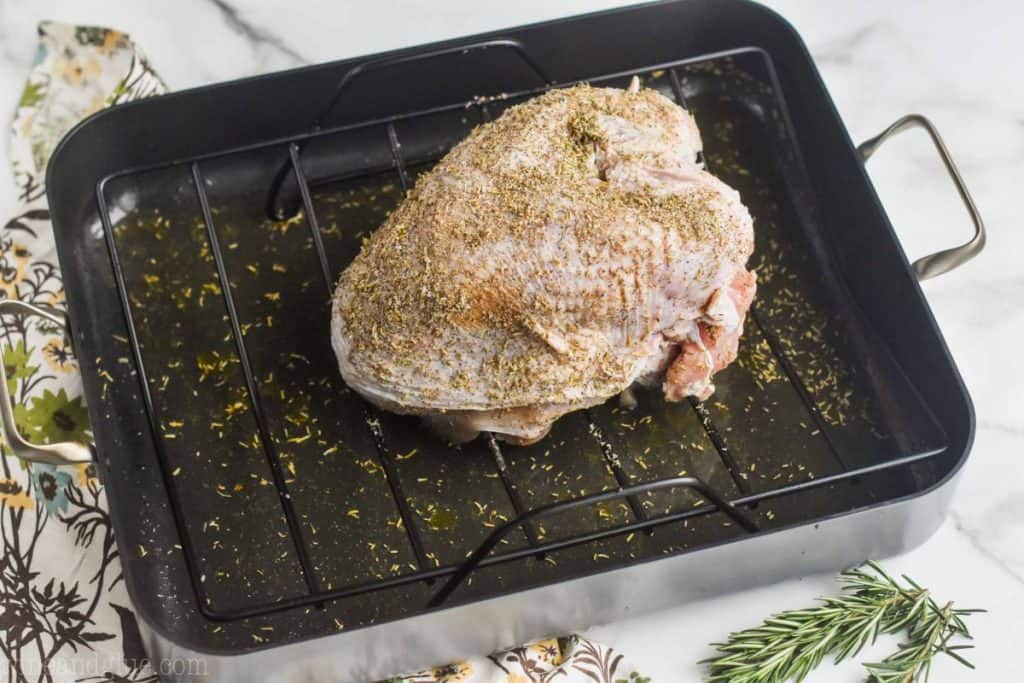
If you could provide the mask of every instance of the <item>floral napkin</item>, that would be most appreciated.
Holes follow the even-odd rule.
[[[158,680],[148,662],[124,586],[103,488],[91,465],[64,467],[24,463],[9,453],[5,443],[0,446],[0,654],[10,682],[75,681],[126,683]],[[39,26],[39,43],[34,63],[15,113],[9,151],[20,203],[0,230],[0,296],[60,308],[65,300],[45,196],[45,171],[48,158],[63,135],[80,120],[105,106],[165,92],[165,86],[126,34],[110,29],[45,22]],[[62,331],[42,320],[11,317],[0,318],[0,343],[18,425],[30,442],[89,441],[90,435],[77,366],[63,340]],[[495,655],[432,669],[395,679],[392,683],[649,683],[613,650],[578,637],[542,641]]]

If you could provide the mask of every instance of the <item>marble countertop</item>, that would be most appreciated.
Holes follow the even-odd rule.
[[[808,44],[854,139],[867,138],[904,113],[921,112],[935,120],[957,160],[991,231],[988,250],[962,269],[926,283],[924,289],[976,403],[978,434],[949,518],[935,536],[920,548],[885,562],[890,571],[907,573],[933,588],[937,596],[991,610],[971,621],[978,647],[971,656],[979,669],[972,675],[945,661],[937,663],[933,681],[1024,681],[1024,659],[1009,654],[1024,641],[1024,406],[1024,360],[1014,334],[1024,331],[1024,277],[1020,272],[1024,233],[1012,227],[1012,203],[1020,194],[1024,168],[1024,88],[1020,87],[1019,65],[1024,63],[1024,13],[1010,0],[920,2],[779,0],[768,2],[792,22]],[[12,111],[34,51],[36,22],[45,19],[113,26],[130,32],[172,89],[180,88],[609,7],[619,3],[596,0],[481,2],[477,0],[393,0],[378,2],[327,0],[299,4],[276,0],[179,0],[173,4],[154,0],[0,0],[0,111]],[[831,575],[812,577],[725,596],[593,629],[588,634],[621,650],[657,681],[700,681],[701,672],[695,663],[710,653],[706,645],[777,610],[804,605],[817,595],[834,591]],[[969,220],[937,156],[924,135],[908,135],[891,144],[871,162],[871,174],[908,254],[916,256],[964,241],[970,230]],[[863,680],[857,664],[824,667],[811,680],[842,682]],[[0,209],[13,201],[8,178],[0,176]]]

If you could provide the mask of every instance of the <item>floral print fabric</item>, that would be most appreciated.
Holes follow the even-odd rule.
[[[42,681],[156,681],[156,676],[145,664],[145,656],[124,588],[103,490],[91,465],[68,467],[24,463],[10,454],[4,441],[0,460],[0,661],[9,681],[23,683]],[[62,136],[81,119],[107,105],[163,91],[162,84],[125,34],[107,29],[46,23],[39,25],[39,41],[32,68],[14,114],[9,149],[19,205],[0,220],[0,297],[57,308],[65,304],[45,195],[46,162]],[[75,361],[59,328],[41,319],[6,315],[0,322],[0,341],[16,422],[24,436],[33,442],[86,441],[91,437]]]
[[[651,683],[651,679],[641,675],[614,650],[577,636],[565,638],[544,640],[487,657],[436,668],[394,679],[391,683]]]
[[[147,660],[123,583],[103,488],[90,465],[67,467],[24,463],[12,455],[3,442],[0,451],[0,660],[11,682],[64,681],[126,683],[158,680]],[[45,22],[39,26],[39,46],[12,123],[10,154],[20,204],[0,228],[0,297],[63,309],[65,299],[45,197],[45,172],[48,159],[62,136],[82,119],[106,106],[163,92],[166,88],[126,34],[115,30]],[[44,320],[10,316],[0,319],[0,342],[17,424],[25,437],[34,442],[89,441],[90,432],[75,361],[58,328]],[[393,683],[648,683],[614,651],[581,638],[543,641],[484,658],[441,667],[394,679]]]

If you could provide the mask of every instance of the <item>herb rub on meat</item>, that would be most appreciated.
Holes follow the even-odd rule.
[[[333,301],[332,340],[343,377],[350,387],[386,411],[423,416],[443,437],[466,441],[485,429],[514,444],[540,440],[561,415],[601,403],[638,382],[661,385],[668,400],[711,395],[713,374],[734,360],[744,319],[755,292],[755,277],[745,266],[753,248],[753,223],[737,192],[703,169],[699,131],[691,115],[663,96],[634,82],[627,90],[581,86],[554,90],[507,110],[499,119],[478,127],[422,178],[342,274]]]

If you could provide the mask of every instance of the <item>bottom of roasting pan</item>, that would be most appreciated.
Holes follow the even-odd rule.
[[[273,648],[335,633],[363,650],[423,627],[464,633],[461,642],[407,647],[372,671],[351,660],[339,674],[375,676],[537,636],[716,591],[844,563],[920,540],[941,517],[884,504],[919,495],[947,476],[965,454],[973,419],[964,393],[886,221],[855,205],[856,184],[840,200],[821,186],[842,176],[834,159],[823,173],[818,152],[838,142],[790,120],[813,118],[806,52],[792,41],[772,50],[745,48],[671,61],[656,56],[682,52],[662,44],[640,68],[620,64],[599,72],[561,63],[549,73],[528,45],[553,32],[592,52],[613,15],[596,15],[506,33],[386,61],[370,61],[340,82],[338,102],[367,102],[359,88],[410,88],[403,106],[379,112],[380,97],[356,111],[324,103],[315,69],[266,78],[263,87],[284,90],[308,72],[303,120],[321,122],[316,133],[298,132],[257,111],[249,137],[217,139],[215,132],[258,80],[183,94],[209,111],[194,144],[103,156],[96,169],[96,205],[72,202],[68,166],[115,119],[123,127],[132,108],[151,107],[158,129],[171,125],[175,97],[113,110],[86,123],[61,148],[50,174],[59,241],[89,403],[129,588],[157,651],[231,656],[265,650],[258,666],[270,666]],[[481,439],[457,448],[441,442],[413,420],[373,410],[342,384],[329,343],[329,299],[332,282],[411,183],[475,125],[546,88],[553,73],[561,84],[583,78],[595,85],[624,87],[634,74],[693,111],[703,134],[708,168],[739,191],[755,219],[759,289],[736,363],[716,377],[717,393],[707,402],[668,403],[644,389],[632,411],[614,401],[558,420],[549,438],[520,448]],[[632,25],[679,21],[708,4],[688,2],[633,9],[614,18]],[[474,637],[465,619],[499,619],[497,605],[513,620]],[[891,333],[894,314],[919,326],[910,341]],[[934,398],[948,380],[966,405]],[[946,371],[923,373],[915,345]],[[870,525],[845,512],[886,509]],[[424,89],[448,73],[443,97]],[[315,662],[328,655],[309,642],[304,656]],[[466,74],[454,96],[449,74]],[[492,535],[493,550],[472,554]],[[729,563],[714,577],[713,557]],[[881,285],[889,298],[864,295]],[[878,271],[864,273],[870,251]]]

